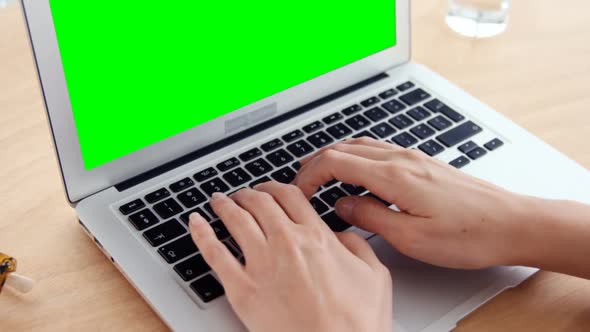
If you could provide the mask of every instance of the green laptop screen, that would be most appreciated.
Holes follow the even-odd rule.
[[[395,0],[370,0],[222,1],[89,1],[49,0],[85,168],[89,170],[146,147],[228,113],[393,46],[396,42],[395,19]]]

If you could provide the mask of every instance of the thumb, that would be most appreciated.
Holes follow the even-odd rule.
[[[335,208],[338,216],[347,222],[364,230],[381,235],[387,238],[393,237],[405,228],[415,225],[420,218],[412,216],[402,212],[397,212],[390,209],[375,199],[370,197],[349,196],[340,199],[336,204]]]

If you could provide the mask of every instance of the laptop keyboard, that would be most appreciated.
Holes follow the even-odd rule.
[[[131,224],[173,269],[184,283],[205,303],[224,295],[223,289],[198,251],[188,232],[188,216],[196,211],[210,222],[218,238],[222,240],[235,257],[244,262],[241,250],[207,202],[214,192],[229,193],[271,180],[289,184],[294,178],[300,166],[298,159],[347,137],[373,137],[407,148],[416,148],[431,156],[435,156],[448,149],[453,149],[461,155],[448,163],[454,167],[461,168],[502,146],[503,142],[497,137],[481,147],[469,139],[483,131],[483,129],[412,82],[406,82],[318,120],[306,124],[299,129],[286,133],[219,163],[215,166],[200,170],[190,177],[186,177],[120,206],[118,211],[126,216]],[[323,185],[309,202],[333,231],[343,231],[351,227],[336,215],[333,208],[337,200],[348,195],[369,195],[388,205],[390,204],[360,187],[333,181]]]

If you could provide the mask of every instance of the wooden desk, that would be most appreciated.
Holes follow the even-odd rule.
[[[5,331],[38,330],[165,330],[165,326],[136,292],[78,227],[74,211],[66,204],[51,143],[34,66],[19,6],[14,4],[0,12],[0,249],[19,258],[19,271],[38,280],[32,294],[19,296],[7,289],[0,297],[0,324]],[[425,64],[447,77],[585,166],[590,168],[590,145],[587,140],[590,129],[590,24],[587,19],[590,3],[583,0],[571,0],[565,6],[549,0],[515,0],[509,30],[499,37],[487,40],[473,40],[459,37],[447,29],[443,20],[446,1],[414,1],[413,23],[414,39],[413,54],[415,61]],[[590,331],[590,282],[553,273],[541,272],[517,288],[500,295],[461,322],[457,331]]]

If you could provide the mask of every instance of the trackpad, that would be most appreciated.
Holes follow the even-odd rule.
[[[459,320],[484,302],[504,289],[514,286],[533,274],[536,270],[522,267],[496,267],[483,270],[455,270],[436,267],[416,261],[398,252],[379,236],[375,236],[369,240],[381,261],[390,269],[393,280],[393,317],[396,324],[404,330],[410,332],[426,330],[437,331],[453,329]]]

